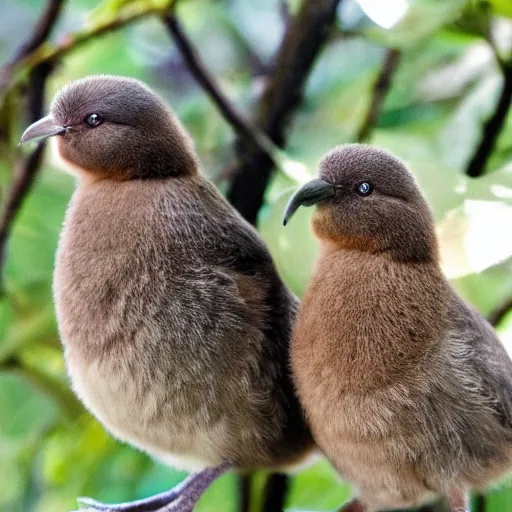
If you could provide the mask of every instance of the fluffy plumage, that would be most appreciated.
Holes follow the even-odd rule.
[[[272,467],[281,468],[302,460],[314,447],[293,389],[288,362],[289,340],[298,302],[280,279],[262,239],[199,172],[191,140],[174,115],[157,96],[136,80],[102,76],[85,78],[66,87],[53,102],[50,116],[40,125],[27,129],[24,140],[56,133],[58,153],[82,176],[67,211],[56,260],[54,291],[59,327],[73,388],[85,405],[114,436],[173,466],[191,470],[232,465],[238,468]],[[194,495],[165,510],[190,511],[203,488],[195,488]],[[88,501],[94,510],[118,510]],[[163,510],[161,501],[153,500],[151,510]],[[127,510],[149,510],[135,504]]]
[[[358,487],[361,498],[346,510],[374,511],[417,506],[440,495],[447,499],[453,511],[468,511],[467,490],[483,489],[512,467],[512,363],[489,324],[456,294],[441,272],[433,220],[428,207],[408,169],[392,155],[369,146],[349,145],[336,148],[321,161],[316,192],[323,191],[312,221],[313,230],[321,242],[320,255],[300,308],[292,343],[292,364],[298,392],[318,444],[343,477]],[[289,212],[308,199],[300,190],[291,201]],[[370,184],[370,195],[361,194],[368,189],[363,183]]]

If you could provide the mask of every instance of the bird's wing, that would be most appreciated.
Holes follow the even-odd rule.
[[[488,401],[502,425],[512,429],[512,362],[507,352],[489,323],[472,307],[456,296],[452,302],[453,306],[449,313],[451,324],[458,340],[464,344],[464,356],[468,372],[472,372],[480,383],[483,395],[487,397]]]
[[[274,332],[285,330],[282,334],[287,344],[295,314],[298,306],[298,300],[289,290],[282,281],[276,269],[269,251],[264,242],[256,230],[237,215],[227,218],[223,232],[218,234],[217,244],[210,256],[214,265],[234,278],[237,283],[241,298],[252,306],[258,306],[254,301],[261,301],[260,307],[264,307],[270,315]]]

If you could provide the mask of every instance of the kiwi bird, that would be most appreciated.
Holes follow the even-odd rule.
[[[360,496],[343,510],[353,512],[367,512],[414,507],[444,497],[453,512],[469,512],[468,492],[472,489],[482,490],[512,468],[512,362],[490,326],[475,309],[461,299],[442,274],[433,219],[430,209],[407,167],[391,154],[369,146],[353,144],[336,147],[321,160],[318,178],[302,186],[290,200],[284,215],[285,225],[299,205],[316,205],[311,226],[320,243],[319,256],[299,311],[292,339],[292,369],[298,393],[316,442],[342,476],[356,487]]]
[[[313,449],[313,442],[294,391],[289,364],[289,343],[298,301],[282,282],[262,239],[201,174],[193,143],[174,114],[157,95],[137,80],[111,76],[92,76],[68,84],[53,100],[49,115],[26,129],[21,142],[52,137],[61,160],[79,176],[77,187],[68,207],[56,257],[54,293],[58,324],[72,387],[89,411],[117,438],[174,467],[196,472],[178,488],[148,499],[124,504],[108,505],[84,497],[79,503],[94,511],[190,511],[206,487],[228,468],[284,468],[302,461]]]

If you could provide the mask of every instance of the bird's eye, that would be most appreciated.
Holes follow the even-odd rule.
[[[358,185],[357,189],[357,193],[362,196],[367,196],[371,194],[373,190],[373,185],[369,182],[362,182]]]
[[[103,118],[100,115],[96,114],[91,114],[87,116],[86,115],[85,122],[86,124],[91,127],[95,127],[99,125],[103,122]]]

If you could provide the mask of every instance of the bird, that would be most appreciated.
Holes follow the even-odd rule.
[[[56,314],[68,374],[75,394],[112,435],[172,467],[193,472],[179,487],[143,500],[121,504],[104,504],[89,498],[79,498],[79,504],[91,511],[190,512],[208,485],[231,467],[240,470],[256,468],[286,469],[304,463],[316,449],[294,389],[289,362],[290,338],[298,301],[281,280],[268,249],[255,228],[243,219],[202,173],[192,139],[169,106],[142,82],[128,77],[93,75],[69,83],[54,97],[49,114],[26,129],[20,143],[50,138],[63,165],[79,178],[67,210],[57,250],[53,286]]]
[[[489,323],[460,297],[442,273],[438,245],[432,213],[413,176],[404,163],[383,149],[364,144],[348,144],[335,147],[322,158],[316,178],[300,187],[287,203],[283,221],[286,226],[299,206],[315,206],[310,225],[319,243],[319,254],[302,300],[292,336],[291,361],[295,385],[316,443],[342,477],[354,486],[357,498],[341,509],[345,512],[371,512],[415,507],[445,498],[452,512],[469,512],[469,491],[485,489],[512,468],[512,362]]]

